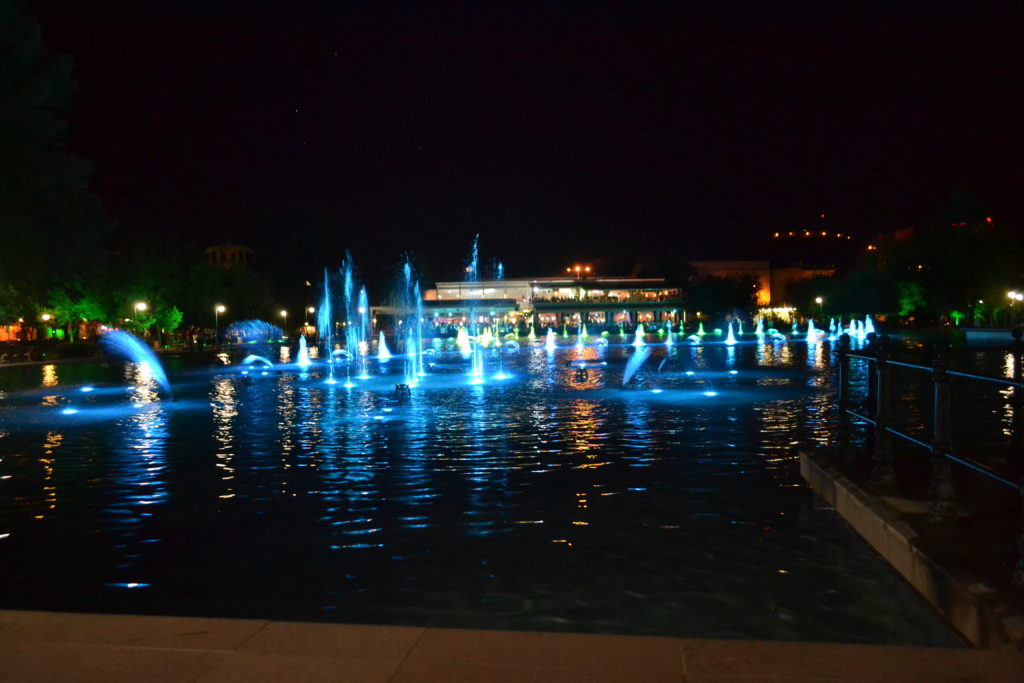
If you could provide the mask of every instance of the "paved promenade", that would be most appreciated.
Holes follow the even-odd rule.
[[[246,620],[0,611],[0,681],[347,681],[366,683],[412,681],[579,682],[627,682],[811,681],[1024,681],[1024,655],[1014,650],[975,650],[778,642],[714,640],[298,623]]]

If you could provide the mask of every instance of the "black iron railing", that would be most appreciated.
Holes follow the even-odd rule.
[[[855,420],[869,425],[873,433],[871,484],[883,491],[895,487],[893,462],[894,448],[897,439],[928,451],[930,459],[928,520],[936,524],[954,516],[957,496],[952,467],[961,467],[980,475],[992,485],[1011,490],[1017,494],[1024,513],[1024,482],[1012,479],[985,463],[958,453],[952,437],[952,397],[950,380],[954,377],[974,382],[994,384],[1012,388],[1012,423],[1009,429],[1011,453],[1018,454],[1024,439],[1024,379],[1021,374],[1024,345],[1015,329],[1015,341],[1008,350],[1012,357],[1012,378],[1000,378],[950,370],[950,346],[941,344],[934,349],[931,366],[893,360],[887,337],[872,338],[868,346],[857,352],[851,351],[849,335],[841,336],[838,354],[838,409],[839,413],[838,446],[841,453],[849,453]],[[929,441],[895,427],[893,368],[930,375],[933,395],[931,435]],[[851,395],[852,360],[865,362],[867,373],[867,395],[862,405],[854,407]],[[1012,579],[1017,586],[1024,586],[1024,532],[1017,537],[1017,561]],[[926,432],[924,424],[918,424],[915,432]]]

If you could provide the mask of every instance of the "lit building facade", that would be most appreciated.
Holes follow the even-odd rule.
[[[621,324],[652,323],[682,319],[682,293],[678,287],[671,286],[662,278],[597,277],[581,275],[577,276],[505,279],[488,281],[437,282],[435,288],[424,292],[424,314],[440,324],[469,322],[469,315],[477,315],[477,322],[533,323],[538,326],[577,325],[583,323],[596,326]]]

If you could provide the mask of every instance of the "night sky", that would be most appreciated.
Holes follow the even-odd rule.
[[[183,3],[29,0],[25,8],[40,19],[49,46],[74,57],[79,87],[69,145],[95,164],[95,190],[124,227],[200,245],[231,240],[253,245],[259,259],[287,262],[297,273],[338,264],[346,247],[370,270],[394,264],[403,250],[412,250],[435,276],[453,274],[478,231],[483,255],[503,258],[509,276],[556,272],[573,260],[669,251],[694,257],[758,257],[771,232],[808,227],[825,211],[833,228],[864,236],[928,220],[953,187],[962,183],[987,198],[1000,221],[1020,223],[1024,212],[1020,99],[1024,73],[1021,14],[939,13],[868,11],[850,15],[750,13],[737,4],[710,14],[564,2],[479,8],[493,3],[452,3],[426,10],[411,2],[370,9],[371,3]]]

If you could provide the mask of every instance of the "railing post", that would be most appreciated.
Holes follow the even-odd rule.
[[[934,398],[934,416],[931,456],[931,478],[929,487],[930,503],[928,517],[930,521],[937,522],[950,518],[954,513],[955,490],[952,481],[951,462],[945,457],[951,446],[951,404],[950,379],[947,373],[948,365],[948,345],[936,345],[933,366]]]
[[[888,363],[889,351],[886,343],[887,339],[883,336],[875,339],[876,377],[875,441],[874,464],[871,474],[871,483],[880,488],[892,488],[895,483],[893,467],[892,436],[887,430],[891,425],[891,368]]]
[[[851,422],[849,413],[850,391],[850,372],[848,355],[850,348],[850,335],[843,333],[839,339],[839,346],[837,354],[837,372],[839,420],[837,442],[837,455],[841,456],[845,455],[850,443]]]
[[[877,362],[873,371],[871,361],[868,360],[866,374],[866,394],[864,406],[866,415],[872,419],[876,418],[878,395]],[[865,355],[877,356],[879,348],[879,340],[875,334],[871,334],[867,336],[867,343],[862,351]]]

